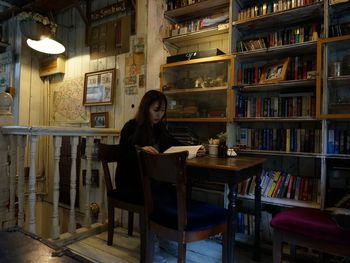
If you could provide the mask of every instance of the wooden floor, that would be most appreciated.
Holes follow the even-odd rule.
[[[113,246],[106,246],[107,232],[106,232],[84,239],[65,248],[57,250],[48,246],[45,240],[35,238],[19,231],[5,232],[0,232],[0,263],[89,263],[93,262],[104,263],[139,263],[139,250],[140,246],[138,233],[132,237],[128,237],[126,233],[126,229],[116,227]],[[209,240],[191,243],[187,246],[187,263],[217,263],[221,262],[221,245],[217,241]],[[160,249],[156,252],[155,263],[173,263],[177,262],[176,253],[176,243],[160,242]],[[253,247],[239,243],[236,245],[235,258],[235,263],[253,263],[252,257]],[[301,254],[293,263],[313,263],[318,262],[317,257],[311,257]],[[350,263],[350,258],[330,257],[322,262],[331,263]],[[272,263],[271,251],[263,249],[260,263]],[[283,260],[283,263],[292,262],[288,260]]]
[[[74,254],[67,250],[56,250],[48,246],[43,242],[39,239],[35,239],[31,236],[18,231],[6,232],[0,232],[0,262],[4,263],[66,263],[89,262],[84,259]]]
[[[80,255],[84,255],[88,259],[93,262],[104,262],[127,263],[139,263],[139,250],[140,246],[138,233],[132,237],[127,237],[126,229],[116,228],[115,231],[113,246],[106,246],[107,235],[107,231],[95,236],[87,238],[77,243],[67,246],[71,251]],[[217,263],[221,262],[221,245],[216,241],[206,240],[188,244],[187,249],[187,258],[186,262],[191,263]],[[162,242],[161,240],[160,245],[162,248],[157,251],[154,263],[163,262],[173,263],[177,262],[176,251],[176,243]],[[252,256],[252,248],[247,246],[237,246],[236,261],[238,263],[253,263]],[[271,263],[272,259],[271,254],[263,254],[261,263]]]

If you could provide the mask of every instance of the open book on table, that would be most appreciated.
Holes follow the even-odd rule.
[[[198,151],[201,147],[203,145],[195,145],[193,146],[173,146],[167,149],[164,153],[171,153],[184,151],[188,151],[189,153],[187,159],[191,159],[195,157],[196,157]]]

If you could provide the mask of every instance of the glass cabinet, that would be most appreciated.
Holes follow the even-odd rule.
[[[169,121],[212,122],[226,122],[232,119],[232,107],[231,109],[233,95],[232,84],[233,60],[232,56],[217,56],[177,62],[161,65],[161,89],[167,97],[168,101],[168,107],[167,116]]]
[[[318,117],[326,119],[333,118],[350,118],[350,52],[349,54],[350,46],[350,35],[335,37],[318,40],[317,82],[317,113]]]

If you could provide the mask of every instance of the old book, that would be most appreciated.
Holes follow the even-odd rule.
[[[281,172],[279,171],[275,171],[274,174],[273,181],[268,193],[267,196],[272,197],[273,197],[273,195],[274,191],[277,186],[277,184],[281,175]]]
[[[203,146],[201,145],[196,145],[194,146],[173,146],[167,149],[164,153],[172,153],[184,151],[188,151],[189,152],[188,159],[192,159],[192,158],[196,157],[198,150]]]

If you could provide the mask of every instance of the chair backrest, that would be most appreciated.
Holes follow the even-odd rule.
[[[137,152],[144,193],[145,205],[145,209],[148,216],[152,215],[155,207],[155,197],[154,192],[152,192],[152,182],[175,184],[176,188],[177,213],[178,217],[178,230],[184,230],[187,224],[187,188],[186,165],[186,160],[188,155],[188,151],[184,151],[175,153],[163,154],[156,154],[150,153],[139,148],[137,148]]]
[[[101,161],[103,168],[105,181],[106,183],[107,192],[109,192],[113,190],[113,186],[111,178],[110,171],[108,165],[108,163],[118,162],[119,159],[121,155],[121,148],[119,144],[117,145],[111,145],[107,144],[99,143],[98,148],[98,156],[100,161]]]

